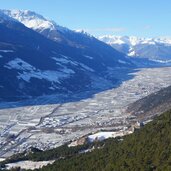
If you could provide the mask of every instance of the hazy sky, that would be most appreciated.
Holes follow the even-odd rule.
[[[1,9],[26,9],[34,11],[43,15],[47,18],[56,21],[60,25],[65,26],[71,29],[83,29],[92,34],[97,36],[106,34],[123,35],[131,35],[148,37],[167,36],[171,37],[171,0],[0,0]]]

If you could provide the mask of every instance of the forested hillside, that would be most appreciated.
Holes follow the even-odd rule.
[[[154,170],[161,171],[171,171],[171,111],[169,111],[156,118],[152,122],[148,124],[143,128],[130,135],[126,136],[123,141],[120,139],[111,139],[106,142],[104,148],[96,150],[91,153],[83,154],[61,160],[57,162],[51,166],[45,167],[40,170],[45,171],[79,171],[136,171],[150,171]]]

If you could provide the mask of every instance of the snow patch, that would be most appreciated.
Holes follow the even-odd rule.
[[[0,50],[0,52],[9,53],[15,52],[12,50]]]
[[[15,58],[15,59],[7,63],[4,67],[5,67],[9,69],[16,69],[23,72],[18,73],[17,79],[22,79],[27,82],[31,82],[30,81],[31,78],[44,79],[51,82],[56,82],[60,83],[60,79],[69,77],[70,75],[75,73],[74,71],[65,67],[60,71],[56,71],[48,70],[42,71],[38,69],[37,69],[31,65],[24,61],[19,58]]]
[[[98,141],[102,141],[109,138],[114,138],[118,136],[122,136],[125,134],[122,132],[99,132],[92,135],[89,135],[88,138],[89,142],[93,142],[97,140]]]
[[[119,63],[123,64],[127,64],[128,63],[122,60],[118,60]]]
[[[150,59],[151,61],[161,63],[165,64],[166,63],[170,63],[171,61],[171,60],[160,60],[154,59]]]
[[[35,70],[35,67],[34,67],[26,62],[19,58],[15,58],[14,60],[8,62],[4,67],[8,68],[9,69],[15,69],[24,71],[29,70],[30,71]]]
[[[94,70],[86,65],[81,63],[79,63],[80,66],[86,70],[92,72],[94,72]]]
[[[6,164],[7,169],[9,170],[13,168],[20,167],[21,169],[25,169],[27,170],[29,169],[33,170],[41,168],[44,166],[47,166],[49,164],[53,164],[54,162],[54,160],[50,160],[52,161],[36,161],[38,162],[34,161],[18,161],[20,162]]]
[[[136,56],[136,53],[132,47],[129,49],[128,57],[129,56],[133,57]]]
[[[76,65],[77,67],[78,63],[70,60],[71,59],[66,58],[66,55],[65,58],[52,57],[52,59],[53,59],[58,63],[56,64],[62,65],[59,63],[66,64]],[[64,57],[64,56],[63,55],[63,57]]]
[[[84,55],[84,57],[85,57],[92,60],[94,58],[92,56]]]
[[[74,71],[73,70],[66,67],[64,67],[61,71],[68,74],[74,74],[76,72]]]
[[[70,74],[56,71],[35,71],[31,72],[24,72],[19,74],[18,79],[22,79],[26,81],[26,82],[30,82],[30,80],[31,78],[44,79],[51,82],[56,82],[60,83],[60,79],[62,79],[66,78],[70,76]]]

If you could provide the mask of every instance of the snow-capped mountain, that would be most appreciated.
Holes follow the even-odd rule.
[[[3,13],[9,16],[25,25],[27,27],[41,34],[47,38],[59,43],[63,46],[66,46],[66,44],[71,47],[75,47],[83,51],[87,50],[93,52],[94,56],[101,56],[100,58],[104,58],[103,56],[105,56],[105,62],[106,61],[110,58],[115,57],[112,59],[116,62],[121,59],[127,63],[127,65],[130,65],[130,61],[122,54],[120,54],[112,48],[94,37],[84,32],[80,32],[74,31],[64,27],[60,26],[53,21],[49,20],[38,14],[34,12],[27,10],[2,10]]]
[[[47,19],[41,15],[36,13],[32,11],[26,10],[1,10],[3,13],[12,18],[20,22],[26,26],[27,27],[37,32],[38,32],[48,38],[57,42],[58,42],[79,48],[83,48],[89,44],[87,43],[91,43],[90,40],[91,37],[93,40],[93,37],[85,32],[80,32],[68,29],[68,28],[61,26],[60,26],[53,21]]]
[[[143,38],[123,36],[119,36],[105,35],[107,36],[103,36],[99,37],[100,40],[110,45],[119,51],[126,54],[131,57],[146,58],[153,61],[161,63],[166,63],[171,62],[171,39],[167,38]]]
[[[12,18],[20,22],[25,25],[25,26],[34,30],[42,34],[47,36],[49,38],[53,37],[54,40],[58,41],[62,41],[58,33],[58,31],[61,32],[65,32],[70,30],[66,28],[58,25],[53,21],[47,19],[43,17],[43,16],[36,13],[32,11],[26,10],[1,10],[2,12],[3,13]],[[53,32],[53,34],[51,33],[49,32]]]
[[[54,29],[55,27],[55,25],[49,21],[42,17],[42,16],[30,11],[26,10],[22,11],[18,10],[2,10],[3,13],[11,17],[16,19],[17,20],[22,23],[29,28],[31,28],[35,30],[38,29],[45,29],[49,28],[50,29]]]
[[[26,27],[26,24],[21,23],[18,18],[22,18],[22,14],[16,18],[11,18],[6,11],[1,11],[0,14],[0,76],[0,88],[1,100],[12,100],[48,94],[58,93],[59,92],[64,93],[81,91],[94,88],[99,83],[104,83],[104,86],[111,85],[111,80],[107,80],[104,75],[108,70],[108,68],[123,67],[131,67],[132,63],[121,53],[115,50],[111,47],[93,37],[87,35],[82,33],[76,33],[65,28],[65,31],[69,30],[74,36],[75,41],[78,39],[77,44],[79,44],[79,41],[84,43],[79,45],[80,48],[66,44],[60,41],[53,41],[42,35],[33,29]],[[64,38],[67,39],[68,35],[61,32],[62,31],[57,30],[65,36]],[[30,13],[36,17],[40,16],[34,13]],[[37,22],[41,24],[41,29],[48,27],[43,27],[41,22]],[[16,15],[16,11],[11,12]],[[29,11],[24,11],[24,13],[29,13]],[[92,49],[91,44],[95,44]]]

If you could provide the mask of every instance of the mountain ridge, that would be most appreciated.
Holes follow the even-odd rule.
[[[78,39],[77,44],[82,41],[82,37],[86,39],[81,43],[79,47],[73,46],[67,43],[55,41],[36,31],[27,27],[22,23],[21,23],[14,18],[12,18],[1,11],[2,13],[1,17],[0,30],[1,35],[0,42],[0,58],[1,62],[0,67],[1,73],[0,90],[2,99],[13,96],[19,97],[26,96],[35,96],[63,92],[81,91],[93,87],[93,80],[97,81],[101,79],[106,80],[111,87],[111,80],[107,80],[103,74],[111,67],[131,67],[132,65],[130,61],[126,57],[109,46],[93,37],[80,33],[79,34],[71,31],[74,35],[74,40]],[[67,40],[68,35],[64,35]],[[9,85],[9,77],[11,81]],[[94,44],[92,48],[90,45]]]
[[[122,36],[104,35],[106,36],[101,36],[100,35],[99,40],[103,41],[119,51],[126,54],[128,56],[134,58],[145,58],[155,62],[162,63],[170,63],[171,61],[171,39],[169,38],[141,38],[134,36]]]

